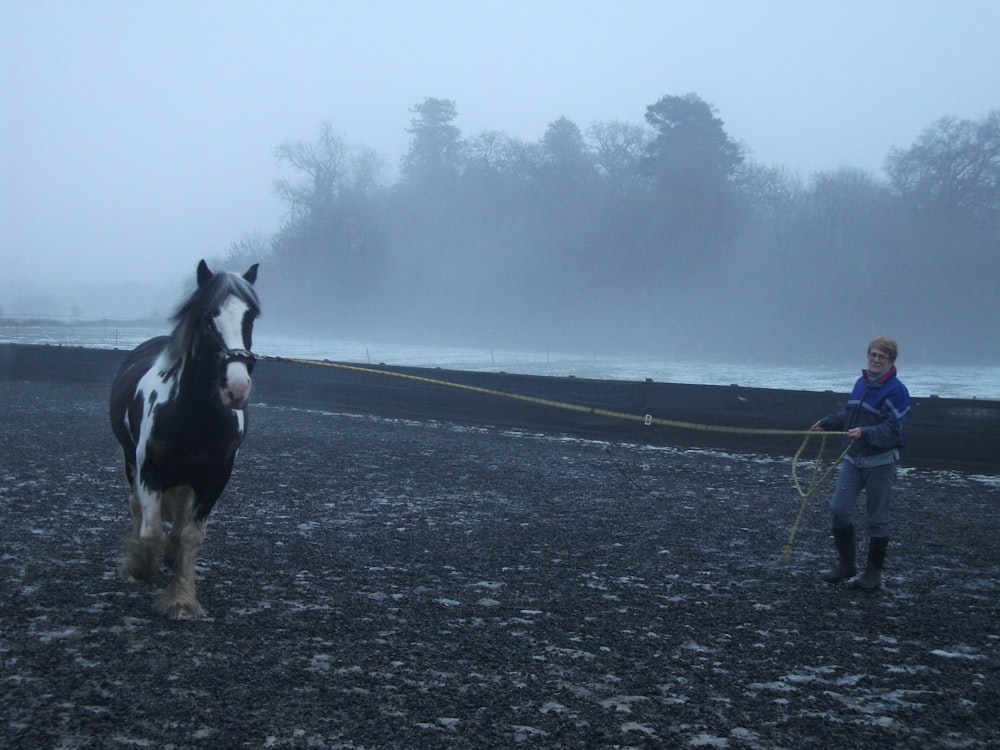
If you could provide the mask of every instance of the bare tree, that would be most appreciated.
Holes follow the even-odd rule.
[[[920,206],[921,210],[948,213],[958,209],[993,222],[995,229],[1000,221],[1000,110],[995,110],[978,122],[945,117],[924,131],[916,143],[907,149],[891,149],[885,167],[893,187],[908,200]]]
[[[587,129],[587,139],[594,153],[595,161],[600,172],[614,184],[622,184],[632,181],[638,174],[638,167],[650,139],[649,131],[642,126],[616,121],[593,122]]]

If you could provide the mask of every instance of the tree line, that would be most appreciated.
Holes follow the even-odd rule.
[[[912,358],[996,361],[1000,314],[996,300],[1000,266],[1000,109],[976,121],[944,117],[926,128],[914,144],[890,150],[880,176],[850,166],[802,178],[779,166],[762,165],[726,129],[715,108],[695,94],[663,97],[646,108],[644,122],[597,121],[584,128],[561,116],[534,142],[490,130],[466,137],[455,124],[458,105],[449,99],[428,98],[411,108],[409,147],[394,181],[386,181],[384,160],[370,148],[349,144],[325,121],[312,141],[288,140],[277,147],[276,157],[290,177],[276,181],[276,192],[287,208],[286,220],[273,237],[250,236],[233,244],[225,263],[237,267],[263,259],[262,283],[274,325],[334,335],[445,344],[731,358],[812,357],[861,347],[875,334],[895,335]]]

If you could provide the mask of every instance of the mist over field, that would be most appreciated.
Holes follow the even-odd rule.
[[[41,2],[0,8],[0,46],[4,107],[0,188],[0,319],[164,319],[192,284],[198,259],[239,271],[259,261],[264,332],[408,343],[787,362],[845,359],[880,333],[898,338],[904,360],[993,364],[1000,360],[1000,305],[1000,109],[989,81],[1000,81],[999,7],[990,3],[814,7],[779,3],[762,8],[639,2],[626,4],[365,4],[364,9],[300,1],[285,8],[179,5],[158,9],[108,1],[72,8]]]
[[[240,271],[261,261],[259,288],[267,304],[263,326],[273,331],[390,342],[691,357],[713,360],[793,361],[860,351],[875,334],[890,334],[902,341],[905,356],[916,361],[994,362],[997,348],[983,345],[982,332],[1000,330],[995,281],[1000,277],[1000,197],[992,187],[1000,170],[1000,110],[976,122],[942,118],[927,128],[914,145],[888,153],[884,178],[846,167],[805,180],[754,162],[747,147],[729,135],[715,109],[695,94],[663,97],[647,108],[645,124],[595,123],[585,130],[562,117],[534,143],[490,131],[467,139],[455,125],[457,103],[430,97],[412,108],[411,143],[395,183],[381,182],[375,153],[349,143],[324,121],[313,139],[284,141],[275,152],[288,175],[274,186],[288,212],[276,234],[247,236],[211,262]],[[961,167],[971,160],[989,168],[975,172]]]

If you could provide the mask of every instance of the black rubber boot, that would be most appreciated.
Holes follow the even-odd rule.
[[[869,591],[873,591],[881,587],[881,574],[884,564],[889,538],[885,537],[876,537],[869,540],[867,563],[864,573],[851,582],[851,587]]]
[[[857,573],[856,564],[856,548],[855,531],[853,526],[840,528],[833,527],[834,544],[838,555],[838,563],[831,569],[823,575],[823,580],[832,584],[839,583],[852,577]]]

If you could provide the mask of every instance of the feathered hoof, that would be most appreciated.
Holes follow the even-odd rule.
[[[205,616],[205,611],[196,596],[194,583],[183,579],[174,579],[156,601],[156,610],[162,615],[171,620],[180,621],[194,620]]]
[[[157,609],[168,619],[174,621],[190,621],[199,619],[205,616],[205,612],[201,605],[197,604],[193,607],[188,604],[175,603],[172,605],[157,605]]]
[[[143,539],[131,537],[126,542],[125,556],[122,566],[122,576],[129,581],[150,581],[158,574],[160,555],[162,548],[162,539]]]

